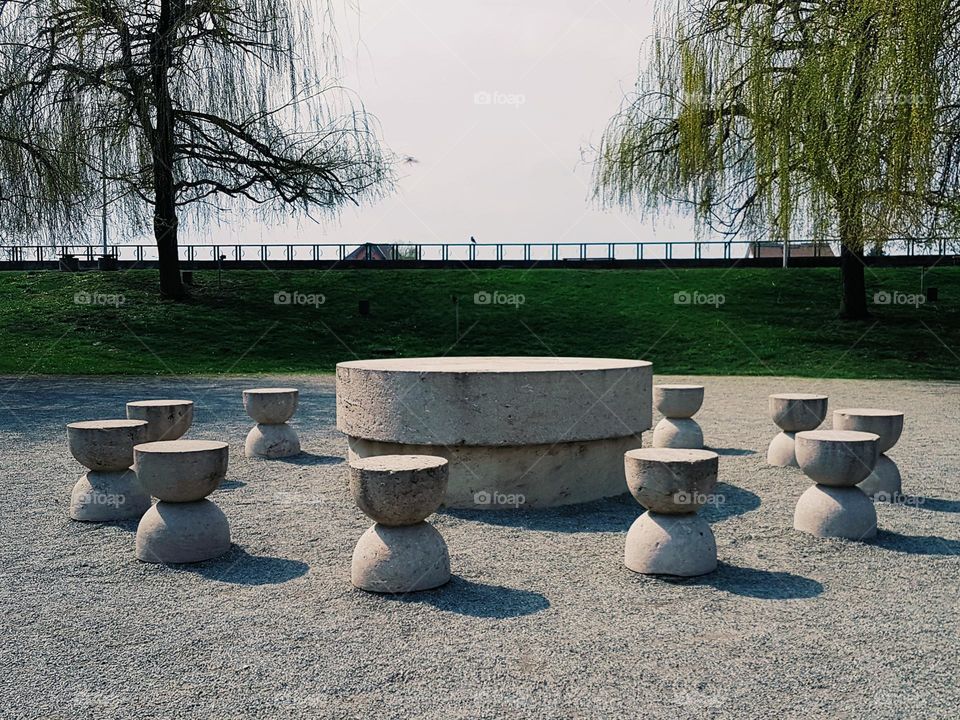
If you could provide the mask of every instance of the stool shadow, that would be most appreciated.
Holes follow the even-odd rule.
[[[289,464],[303,466],[332,465],[336,465],[345,462],[345,458],[338,456],[324,456],[306,452],[302,452],[298,455],[285,458],[278,458],[276,461]]]
[[[755,455],[759,452],[753,449],[737,448],[719,448],[707,447],[704,449],[712,451],[722,456],[744,456]]]
[[[947,556],[960,554],[960,541],[934,536],[910,536],[887,530],[879,530],[876,539],[871,543],[882,548],[915,555],[942,555]]]
[[[937,498],[933,498],[922,496],[905,496],[896,500],[893,504],[903,504],[913,508],[932,511],[948,513],[960,513],[960,501]]]
[[[194,565],[178,565],[174,567],[203,576],[208,579],[232,584],[253,586],[281,584],[302,576],[308,572],[309,566],[304,562],[277,557],[252,555],[236,545],[232,545],[230,551],[220,558]]]
[[[246,486],[247,482],[236,480],[228,480],[221,483],[217,488],[217,490],[228,490],[226,491],[237,489]]]
[[[760,497],[754,493],[737,486],[722,482],[718,482],[712,493],[716,501],[704,505],[700,512],[707,522],[714,523],[720,522],[729,518],[747,513],[760,507],[761,503]]]
[[[812,579],[784,571],[775,572],[727,564],[720,562],[716,571],[710,574],[694,578],[675,578],[661,577],[672,584],[687,585],[704,585],[737,595],[754,598],[775,600],[812,598],[822,594],[824,589],[822,584]]]
[[[92,530],[101,527],[113,527],[118,529],[135,533],[139,527],[140,517],[120,520],[114,520],[92,523],[82,523],[81,526],[88,526],[84,529]]]
[[[432,590],[404,594],[384,595],[389,600],[407,603],[424,603],[443,611],[468,616],[482,618],[503,619],[534,614],[550,607],[549,601],[540,593],[501,586],[476,583],[454,575],[448,584]]]

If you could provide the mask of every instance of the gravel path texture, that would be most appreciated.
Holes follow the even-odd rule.
[[[439,513],[432,520],[448,541],[455,578],[445,588],[403,597],[376,596],[353,589],[348,578],[353,545],[371,522],[353,505],[346,488],[345,441],[336,430],[333,378],[137,379],[26,378],[0,380],[0,462],[4,502],[0,503],[0,717],[7,718],[567,718],[957,718],[960,701],[958,595],[960,588],[960,383],[702,377],[707,397],[698,418],[709,445],[721,454],[717,503],[704,510],[716,534],[721,567],[705,578],[672,581],[633,574],[622,566],[624,534],[641,509],[629,496],[555,510]],[[133,555],[135,522],[96,526],[67,519],[70,489],[83,470],[67,451],[65,422],[122,416],[126,400],[181,396],[198,403],[191,437],[229,440],[231,457],[227,481],[212,497],[230,518],[234,545],[228,556],[190,568],[140,564]],[[767,394],[784,391],[825,392],[832,407],[889,407],[906,411],[904,436],[890,454],[902,470],[907,501],[878,506],[880,536],[870,543],[813,539],[792,530],[792,507],[810,483],[797,471],[766,466],[765,446],[777,431],[767,415]],[[299,386],[302,400],[295,422],[306,454],[287,462],[244,459],[243,439],[252,422],[242,411],[241,389],[264,384]]]

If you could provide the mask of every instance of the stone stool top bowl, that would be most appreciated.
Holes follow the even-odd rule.
[[[704,397],[704,386],[700,385],[667,384],[653,386],[653,398],[655,407],[664,416],[670,418],[690,418],[701,408]]]
[[[129,468],[134,462],[134,446],[145,441],[148,433],[148,423],[142,420],[120,419],[72,422],[67,427],[68,440],[71,453],[76,460],[89,469],[101,471],[120,471]]]
[[[198,440],[175,440],[154,442],[137,445],[134,449],[134,467],[141,485],[152,495],[162,501],[173,502],[194,502],[202,499],[214,491],[226,475],[228,463],[228,446],[225,442]]]
[[[149,423],[146,442],[153,442],[163,440],[177,440],[192,426],[194,403],[188,400],[173,400],[159,399],[153,400],[132,401],[126,404],[127,417],[131,419],[145,420]]]
[[[672,514],[696,513],[708,499],[717,482],[718,464],[718,455],[712,451],[689,449],[651,448],[629,450],[624,456],[625,477],[630,491],[639,503],[651,511]]]
[[[811,431],[822,425],[827,413],[828,397],[823,395],[803,393],[780,393],[769,395],[769,410],[774,423],[783,430],[787,432]]]
[[[838,487],[854,486],[869,476],[875,467],[879,454],[878,436],[872,433],[835,430],[797,432],[795,444],[797,461],[800,468],[806,475],[819,484]]]
[[[904,413],[896,411],[881,409],[857,408],[853,409],[839,409],[833,411],[833,429],[866,432],[878,435],[879,452],[884,453],[891,449],[897,442],[902,434],[904,418]]]
[[[349,482],[351,493],[359,508],[375,521],[384,525],[397,526],[412,525],[422,521],[437,510],[445,497],[448,481],[448,461],[441,457],[426,455],[381,455],[352,460],[349,467]]]
[[[289,388],[257,388],[243,391],[243,399],[244,407],[248,415],[258,423],[265,424],[275,424],[284,423],[292,417],[297,409],[299,393],[297,389]]]

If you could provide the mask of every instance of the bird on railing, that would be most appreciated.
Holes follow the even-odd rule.
[[[474,236],[470,236],[470,242],[474,244],[477,244],[477,242]]]

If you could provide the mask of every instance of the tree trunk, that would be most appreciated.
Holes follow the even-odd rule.
[[[863,217],[861,208],[856,202],[841,208],[840,215],[841,273],[842,292],[840,317],[844,319],[861,320],[870,317],[866,302]]]
[[[154,218],[154,232],[158,249],[160,292],[162,297],[179,300],[187,295],[181,278],[178,251],[178,220],[176,208],[176,192],[174,175],[175,149],[174,113],[169,91],[168,74],[172,61],[170,41],[175,22],[173,16],[175,11],[182,12],[183,0],[162,0],[160,16],[156,34],[151,43],[152,79],[156,112],[156,127],[153,143],[153,166],[155,201]]]
[[[863,251],[848,247],[847,243],[841,243],[841,277],[842,283],[841,318],[856,320],[868,318],[871,314],[867,310]]]

